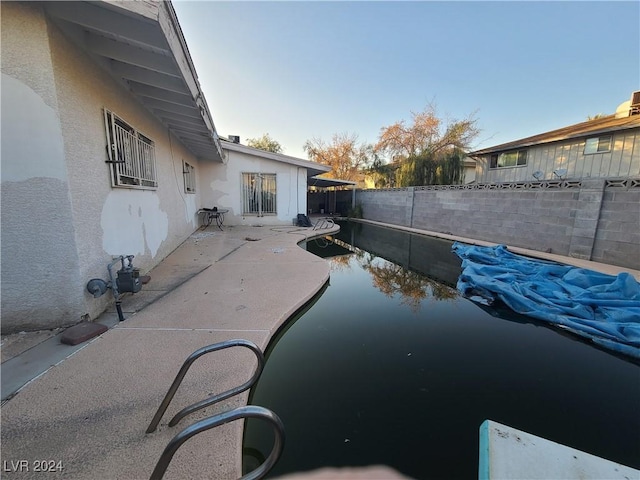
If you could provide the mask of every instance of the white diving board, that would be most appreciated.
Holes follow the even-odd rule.
[[[610,480],[640,480],[640,471],[542,438],[487,419],[480,427],[479,480],[514,480],[518,479],[543,480],[553,479]]]

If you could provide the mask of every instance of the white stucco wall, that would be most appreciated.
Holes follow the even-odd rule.
[[[84,312],[84,297],[81,280],[78,276],[79,260],[76,245],[58,104],[49,50],[47,23],[38,6],[1,2],[2,34],[1,132],[2,212],[1,238],[2,272],[2,331],[48,328],[76,323]]]
[[[76,323],[85,315],[95,318],[113,301],[111,294],[95,299],[85,291],[86,282],[93,277],[107,279],[106,267],[113,256],[135,254],[134,264],[146,272],[162,260],[198,227],[196,212],[200,205],[201,181],[197,181],[196,194],[185,194],[182,161],[195,167],[197,179],[203,166],[176,138],[86,53],[68,38],[43,14],[40,5],[2,2],[2,323],[3,331],[54,327]],[[159,187],[155,190],[112,188],[107,158],[103,110],[105,106],[155,142],[156,166]]]
[[[191,234],[198,227],[196,212],[200,203],[198,188],[195,194],[187,194],[184,190],[183,160],[195,167],[197,177],[200,166],[198,160],[154,117],[122,86],[97,65],[84,51],[67,39],[54,25],[51,30],[52,54],[72,197],[74,224],[83,227],[75,229],[80,260],[80,275],[85,281],[94,277],[105,278],[107,264],[112,257],[132,254],[136,256],[134,263],[145,273],[162,260]],[[107,159],[103,107],[111,111],[154,141],[158,187],[154,190],[146,190],[112,187]],[[103,308],[100,301],[89,296],[87,302],[91,311],[98,312]]]
[[[298,213],[305,213],[307,198],[306,168],[301,167],[248,154],[224,149],[225,154],[229,157],[226,165],[213,164],[201,165],[202,206],[224,208],[230,210],[225,216],[225,225],[290,225]],[[277,214],[260,216],[242,214],[242,173],[276,173],[277,205]]]

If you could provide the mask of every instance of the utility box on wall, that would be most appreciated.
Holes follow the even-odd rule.
[[[122,293],[125,292],[138,293],[141,289],[142,285],[140,280],[139,269],[129,266],[118,270],[116,280],[118,291]]]

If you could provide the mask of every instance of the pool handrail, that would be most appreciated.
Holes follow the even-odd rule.
[[[239,480],[258,480],[264,477],[276,463],[282,452],[285,436],[283,423],[279,417],[272,411],[263,407],[255,406],[244,406],[203,419],[184,429],[171,440],[161,455],[150,477],[151,480],[160,480],[166,471],[176,451],[188,440],[199,433],[238,419],[257,418],[265,420],[274,427],[274,443],[271,452],[265,461],[254,470],[243,476]]]
[[[226,391],[220,394],[215,395],[184,408],[173,417],[169,423],[170,427],[174,426],[184,417],[196,411],[231,397],[252,387],[260,376],[264,367],[265,360],[262,351],[253,343],[247,340],[241,339],[233,339],[206,346],[195,351],[186,359],[175,378],[147,429],[145,433],[149,434],[155,431],[159,423],[191,365],[200,357],[208,353],[224,349],[238,346],[247,348],[253,351],[257,357],[258,363],[257,367],[252,377],[246,382],[239,386]]]
[[[326,217],[328,218],[322,218],[316,221],[315,225],[313,226],[313,230],[332,228],[335,224],[334,220],[331,218]]]

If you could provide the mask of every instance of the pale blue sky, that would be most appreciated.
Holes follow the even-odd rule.
[[[229,2],[174,0],[174,5],[219,134],[240,136],[242,142],[268,133],[283,145],[285,154],[306,158],[302,145],[313,137],[329,141],[333,133],[356,133],[361,141],[376,143],[381,128],[403,119],[410,120],[411,111],[420,111],[433,100],[442,116],[460,119],[475,111],[481,131],[475,147],[488,147],[587,120],[588,114],[611,113],[640,86],[640,2]]]

